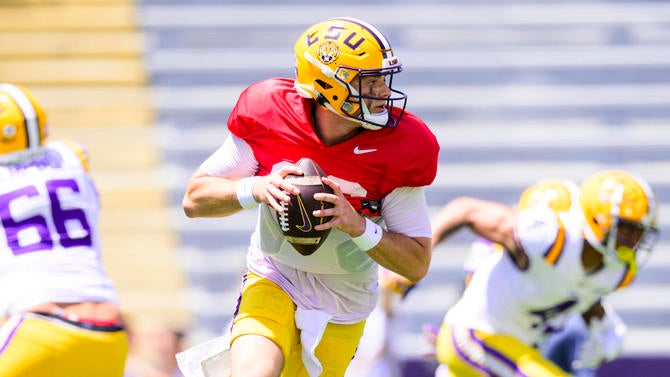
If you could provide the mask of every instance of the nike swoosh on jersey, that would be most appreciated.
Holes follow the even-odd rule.
[[[369,153],[377,151],[377,149],[376,148],[370,149],[360,149],[359,146],[356,146],[354,149],[354,154],[362,154]]]

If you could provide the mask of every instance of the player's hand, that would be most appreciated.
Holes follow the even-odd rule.
[[[279,169],[266,176],[262,176],[254,185],[253,190],[254,199],[260,203],[266,203],[280,213],[284,211],[280,202],[290,202],[289,193],[297,195],[300,191],[287,180],[283,180],[287,175],[292,174],[300,175],[303,174],[302,170],[296,166],[291,164],[286,164]]]
[[[622,349],[623,343],[623,338],[627,330],[625,324],[619,320],[613,320],[611,313],[602,319],[592,318],[589,327],[589,336],[585,342],[581,345],[578,358],[573,363],[574,369],[595,369],[604,362],[613,360],[618,357]]]
[[[352,237],[356,237],[362,234],[365,230],[366,223],[364,218],[358,213],[345,197],[340,185],[337,182],[325,177],[321,180],[333,189],[333,194],[323,193],[318,193],[314,195],[315,199],[331,203],[334,207],[326,209],[314,211],[314,216],[321,217],[332,216],[332,219],[324,224],[316,225],[314,229],[323,230],[334,227],[348,234]]]
[[[410,291],[416,287],[416,283],[415,283],[400,275],[384,268],[380,268],[379,279],[379,283],[381,288],[395,293],[401,296],[402,299],[406,298]]]

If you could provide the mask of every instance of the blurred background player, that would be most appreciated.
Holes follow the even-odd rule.
[[[131,322],[131,326],[127,327],[129,342],[129,354],[127,359],[124,377],[183,377],[177,366],[176,354],[183,350],[183,344],[184,336],[183,332],[163,325],[134,323]]]
[[[571,313],[561,327],[551,329],[539,347],[543,354],[567,372],[579,377],[595,377],[595,370],[587,367],[576,368],[574,364],[578,357],[581,345],[588,337],[588,330],[580,313]],[[579,186],[571,180],[555,178],[545,178],[531,185],[523,191],[516,207],[521,210],[539,206],[549,207],[556,212],[579,210]],[[468,284],[477,267],[481,264],[483,260],[498,252],[503,252],[503,246],[479,236],[472,244],[463,267],[466,273],[464,280],[464,287]],[[392,282],[386,284],[392,291],[400,293],[405,298],[407,291],[415,286],[396,276],[387,274],[386,275],[391,277],[384,280]],[[431,324],[425,324],[424,329],[424,334],[429,344],[434,346],[439,328]],[[447,366],[441,366],[436,374],[437,377],[450,376]],[[364,333],[364,340],[368,333]],[[435,241],[439,238],[436,234]]]
[[[614,312],[601,302],[601,297],[630,284],[651,250],[656,236],[657,207],[653,193],[644,180],[622,171],[603,171],[590,177],[580,186],[579,207],[566,211],[557,211],[549,206],[531,206],[518,212],[502,204],[465,197],[457,198],[446,205],[434,220],[434,243],[439,243],[463,227],[469,227],[475,234],[503,246],[504,252],[491,253],[480,261],[462,297],[447,313],[437,339],[437,355],[440,362],[448,367],[451,374],[459,376],[513,375],[518,372],[528,376],[569,376],[566,372],[543,356],[537,348],[548,333],[562,325],[571,313],[581,313],[588,326],[588,337],[578,351],[574,366],[581,368],[593,368],[605,361],[614,359],[620,353],[625,326]]]
[[[398,321],[397,310],[402,301],[416,285],[407,279],[380,266],[379,273],[379,290],[380,294],[378,303],[366,322],[364,331],[354,357],[345,375],[347,377],[402,377],[402,368],[401,361],[395,347],[394,336],[397,332]]]
[[[593,366],[581,365],[576,365],[580,350],[588,336],[588,329],[580,313],[571,313],[560,327],[549,329],[545,339],[541,341],[538,347],[546,357],[558,365],[565,371],[579,377],[595,377]],[[579,186],[571,180],[555,178],[546,178],[530,186],[521,194],[517,208],[521,210],[539,206],[547,206],[556,212],[579,210]],[[503,252],[503,247],[483,238],[478,238],[473,243],[468,257],[464,265],[466,272],[466,286],[482,259],[495,252]],[[611,315],[616,315],[612,309]],[[621,329],[626,329],[622,325]]]
[[[0,311],[3,323],[0,329],[0,373],[4,377],[122,377],[128,346],[115,287],[104,270],[101,259],[101,247],[97,229],[98,223],[99,201],[97,190],[90,176],[87,153],[81,145],[68,140],[47,141],[46,114],[36,98],[25,88],[9,84],[0,84]]]

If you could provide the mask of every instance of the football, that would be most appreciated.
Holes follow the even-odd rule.
[[[316,230],[313,226],[330,221],[330,217],[316,217],[312,215],[313,211],[332,207],[331,203],[315,200],[313,196],[317,193],[333,193],[332,188],[322,182],[321,178],[326,176],[323,170],[312,160],[308,158],[302,158],[295,165],[303,169],[304,175],[288,175],[283,179],[288,180],[300,190],[300,195],[290,194],[290,202],[283,202],[284,213],[276,212],[278,222],[282,232],[288,242],[301,254],[306,256],[314,253],[321,245],[331,230]]]

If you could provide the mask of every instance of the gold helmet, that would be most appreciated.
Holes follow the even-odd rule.
[[[545,178],[528,187],[521,195],[518,204],[518,209],[525,209],[538,206],[549,206],[554,212],[568,211],[578,203],[578,197],[579,189],[576,183],[567,179],[549,178]]]
[[[334,18],[311,26],[300,36],[295,45],[295,88],[302,97],[315,99],[320,105],[341,116],[361,123],[363,127],[374,130],[386,127],[395,127],[404,113],[407,97],[404,93],[392,88],[393,75],[402,71],[402,65],[394,53],[386,37],[375,27],[363,21],[351,18]],[[391,94],[388,98],[375,97],[358,92],[355,87],[361,88],[361,79],[371,76],[383,76]],[[371,113],[365,103],[364,99],[382,101],[386,101],[385,111],[378,113]]]
[[[606,256],[614,258],[628,265],[635,274],[639,265],[646,261],[657,239],[657,216],[658,209],[654,194],[646,182],[641,178],[619,170],[610,170],[597,173],[586,179],[580,187],[580,205],[583,211],[585,219],[584,236],[592,246]]]
[[[40,151],[46,137],[46,116],[45,112],[33,94],[24,87],[0,82],[0,162],[9,162],[21,159]]]

